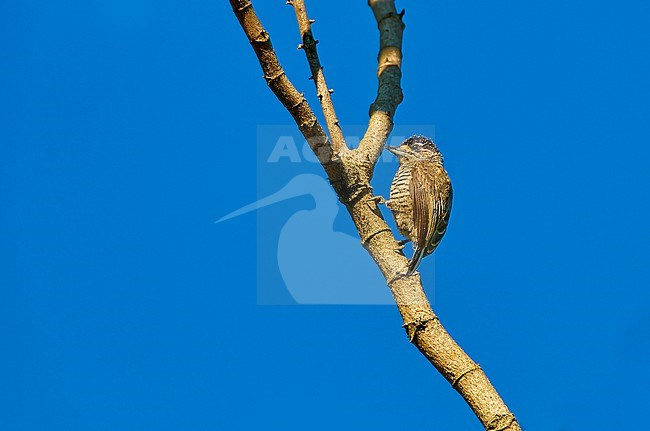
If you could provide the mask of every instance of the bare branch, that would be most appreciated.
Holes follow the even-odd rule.
[[[265,30],[257,16],[250,1],[246,0],[230,0],[231,6],[255,53],[262,68],[267,84],[279,100],[291,115],[314,152],[322,163],[326,164],[332,159],[331,148],[326,134],[303,94],[299,92],[287,77],[281,65],[273,48],[269,34]]]
[[[394,0],[368,0],[368,4],[372,10],[378,25],[380,36],[380,48],[378,56],[378,89],[376,98],[370,108],[370,118],[367,130],[359,145],[359,150],[368,164],[366,168],[370,170],[370,175],[379,157],[393,127],[393,119],[396,109],[403,99],[403,95],[401,87],[402,38],[404,27],[402,19],[404,12],[397,13]]]
[[[487,431],[521,431],[520,426],[483,371],[462,349],[445,329],[432,309],[422,286],[421,278],[418,273],[408,277],[404,276],[407,266],[406,258],[396,250],[397,244],[394,237],[374,204],[369,204],[367,195],[361,198],[346,204],[365,247],[382,272],[392,293],[403,321],[409,339],[465,400]]]
[[[252,45],[264,72],[268,85],[289,112],[321,161],[323,161],[321,150],[325,147],[327,156],[323,165],[340,200],[346,207],[357,229],[363,245],[381,270],[393,295],[402,318],[409,339],[467,402],[487,431],[517,431],[521,428],[480,367],[472,361],[446,331],[433,311],[425,294],[419,274],[404,276],[407,266],[407,259],[398,249],[398,244],[372,197],[370,182],[374,166],[393,127],[393,115],[402,98],[400,83],[401,77],[402,14],[397,14],[393,0],[368,0],[380,28],[380,43],[378,75],[379,83],[377,98],[371,106],[369,127],[357,150],[347,151],[336,117],[318,58],[303,0],[294,0],[294,7],[303,39],[303,43],[332,138],[332,144],[340,148],[333,153],[341,156],[333,159],[326,135],[308,104],[284,74],[270,41],[248,0],[230,0],[233,9]],[[312,138],[321,140],[320,145],[314,145]]]
[[[290,0],[286,1],[293,6],[296,15],[302,42],[298,47],[304,50],[307,58],[317,92],[323,112],[331,140],[333,151],[335,156],[348,149],[337,117],[331,97],[331,90],[328,88],[318,54],[316,46],[318,42],[314,37],[311,29],[311,25],[313,21],[309,19],[304,0]]]

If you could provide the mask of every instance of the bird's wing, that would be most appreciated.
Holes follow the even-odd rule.
[[[412,168],[410,191],[413,204],[414,230],[414,242],[416,246],[413,257],[409,263],[409,269],[408,274],[413,274],[423,257],[433,252],[439,243],[446,230],[450,214],[452,195],[451,185],[446,176],[435,175],[435,169],[440,169],[427,163],[421,163]]]
[[[446,231],[450,216],[452,205],[453,192],[451,184],[445,175],[445,179],[442,184],[438,184],[437,188],[440,193],[437,197],[436,201],[441,207],[436,210],[437,217],[435,223],[432,227],[432,230],[425,254],[425,256],[431,254],[439,244]]]

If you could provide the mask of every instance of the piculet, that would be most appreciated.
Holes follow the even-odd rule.
[[[413,243],[414,254],[409,261],[407,275],[411,275],[415,272],[423,257],[432,254],[439,244],[447,229],[452,205],[452,188],[450,179],[445,169],[442,155],[432,140],[423,136],[412,136],[397,147],[386,147],[398,157],[400,165],[392,182],[389,201],[384,202],[392,212],[400,233]]]

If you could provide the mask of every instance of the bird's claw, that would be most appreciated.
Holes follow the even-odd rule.
[[[384,197],[380,196],[374,196],[370,198],[369,197],[368,202],[373,202],[378,205],[385,204],[386,204],[387,200]]]
[[[396,250],[403,250],[406,244],[407,244],[412,240],[408,239],[405,239],[397,241],[398,247],[397,246]]]

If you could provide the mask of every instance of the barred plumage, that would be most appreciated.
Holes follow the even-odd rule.
[[[400,165],[391,185],[390,198],[385,204],[391,209],[400,233],[413,243],[414,253],[409,262],[407,275],[411,275],[417,268],[422,258],[434,252],[446,231],[451,209],[453,193],[450,180],[444,168],[442,155],[431,140],[422,136],[413,136],[405,141],[398,147],[386,147],[399,157]]]

